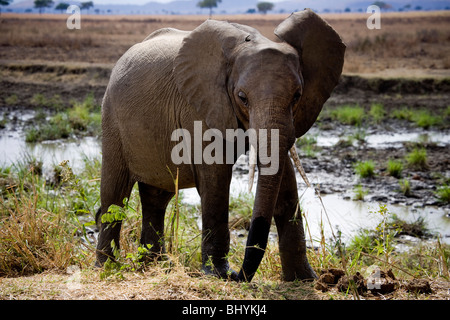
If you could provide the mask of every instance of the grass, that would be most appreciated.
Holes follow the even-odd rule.
[[[365,161],[360,161],[355,164],[355,172],[362,178],[370,178],[374,176],[375,174],[375,164],[372,160],[369,160]]]
[[[25,138],[26,142],[39,142],[47,140],[54,140],[67,138],[73,135],[77,136],[84,135],[100,135],[101,131],[101,119],[100,106],[96,104],[91,93],[81,102],[73,101],[70,107],[53,115],[47,122],[40,112],[36,114],[35,121],[35,126],[31,127],[27,129]],[[49,107],[48,101],[40,93],[34,96],[36,105]],[[56,107],[54,104],[51,108],[55,110],[60,108],[59,102]]]
[[[427,157],[427,153],[425,148],[415,148],[405,156],[409,167],[413,169],[420,170],[424,170],[428,169]]]
[[[335,109],[331,112],[331,117],[336,120],[344,124],[351,125],[361,126],[364,116],[364,109],[361,107],[357,105],[352,106],[348,105],[344,106],[342,106]]]
[[[432,115],[428,110],[419,110],[418,112],[414,112],[413,117],[412,115],[412,120],[417,126],[422,128],[425,129],[436,126],[442,123],[442,119],[441,117]]]
[[[399,179],[400,178],[402,177],[403,165],[401,161],[397,160],[388,160],[387,169],[389,175]]]
[[[435,193],[441,202],[446,203],[450,203],[450,186],[446,185],[441,185],[443,186],[438,187]]]
[[[117,254],[117,263],[109,264],[102,269],[94,269],[95,245],[89,241],[88,230],[92,226],[95,211],[98,207],[100,162],[86,159],[84,170],[75,175],[67,163],[60,164],[61,182],[53,185],[47,184],[39,169],[39,161],[30,159],[23,163],[1,169],[0,228],[0,275],[2,279],[1,297],[41,297],[59,299],[76,293],[79,298],[106,298],[111,297],[132,298],[189,299],[194,297],[204,299],[344,299],[354,297],[352,292],[342,293],[334,289],[325,294],[313,288],[314,283],[281,283],[281,262],[276,243],[270,242],[265,255],[252,284],[240,284],[203,276],[200,271],[201,265],[201,232],[196,222],[200,214],[197,206],[183,204],[181,198],[173,199],[167,208],[166,223],[166,243],[173,243],[167,255],[170,260],[143,264],[139,259],[146,250],[139,245],[141,225],[140,201],[135,187],[122,212],[121,250]],[[368,238],[358,234],[347,248],[338,238],[330,242],[323,238],[316,240],[320,250],[308,249],[308,257],[313,268],[320,274],[320,270],[328,268],[339,268],[350,274],[357,272],[363,273],[374,264],[387,265],[401,278],[422,277],[448,280],[445,267],[449,260],[449,246],[429,244],[420,251],[420,258],[423,264],[419,264],[409,255],[401,256],[391,249],[395,241],[394,229],[387,221],[388,211],[381,208],[372,214],[383,217],[374,240],[372,235]],[[254,198],[248,195],[240,195],[230,200],[230,223],[250,219]],[[228,258],[233,269],[239,270],[244,257],[245,239],[237,237],[232,239],[230,251]],[[408,228],[399,221],[395,221],[395,233]],[[240,230],[246,226],[234,223],[230,228]],[[111,287],[107,292],[97,290],[105,284]],[[172,222],[175,215],[179,219],[173,229]],[[27,278],[9,278],[23,275],[31,276]],[[25,286],[23,281],[32,281]]]
[[[377,103],[375,103],[371,105],[370,109],[369,114],[375,123],[379,124],[380,123],[384,120],[386,113],[383,104]]]

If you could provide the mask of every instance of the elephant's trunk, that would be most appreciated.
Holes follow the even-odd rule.
[[[258,137],[257,159],[258,171],[258,180],[252,219],[248,236],[243,265],[239,275],[239,280],[244,281],[251,281],[263,257],[267,244],[269,231],[276,204],[283,174],[284,166],[288,156],[288,151],[294,140],[294,131],[292,121],[286,121],[290,115],[280,115],[279,120],[277,125],[266,131],[256,129]],[[254,128],[262,128],[259,125],[253,126],[249,125]],[[250,158],[252,158],[252,152],[250,152]],[[262,126],[266,128],[269,126]]]

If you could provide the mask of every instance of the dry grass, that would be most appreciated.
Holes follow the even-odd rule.
[[[81,30],[67,30],[65,21],[66,15],[31,15],[3,14],[0,21],[2,32],[0,36],[0,59],[25,60],[73,61],[99,63],[113,63],[133,44],[143,40],[148,34],[162,27],[172,27],[184,30],[192,30],[206,19],[206,16],[96,16],[82,17]],[[367,14],[324,14],[323,16],[339,33],[347,45],[346,60],[343,72],[352,73],[373,73],[388,69],[431,70],[445,70],[449,75],[450,59],[447,54],[450,48],[450,12],[434,12],[383,13],[381,19],[381,30],[369,30],[366,26]],[[213,16],[216,19],[247,24],[256,28],[269,38],[274,39],[273,29],[289,15],[253,15]]]

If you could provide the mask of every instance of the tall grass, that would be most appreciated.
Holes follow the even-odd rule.
[[[0,276],[13,276],[37,273],[47,270],[66,270],[69,265],[76,265],[83,269],[91,269],[95,259],[95,244],[88,241],[86,231],[93,223],[95,210],[99,205],[99,162],[86,160],[85,169],[79,174],[74,174],[67,162],[60,165],[61,183],[52,185],[47,184],[44,178],[34,169],[36,165],[22,164],[0,169],[2,185],[0,203]],[[331,240],[325,237],[323,225],[320,235],[311,235],[306,214],[302,212],[306,233],[313,246],[307,250],[307,256],[314,270],[320,275],[321,269],[338,268],[349,276],[358,272],[363,273],[374,264],[394,269],[395,276],[408,277],[448,277],[449,248],[444,244],[423,246],[420,252],[422,265],[415,262],[414,256],[397,254],[393,249],[396,234],[408,227],[397,219],[394,226],[388,222],[389,213],[385,207],[373,213],[383,219],[375,236],[358,234],[349,246],[342,241],[340,231],[335,229]],[[121,250],[116,252],[116,262],[107,264],[99,273],[101,282],[111,278],[120,281],[126,279],[125,273],[140,270],[153,270],[162,274],[174,269],[186,275],[201,276],[201,230],[197,222],[201,215],[199,206],[183,204],[181,194],[169,203],[166,216],[165,241],[171,244],[165,259],[149,262],[143,259],[149,250],[140,244],[141,220],[141,207],[137,189],[135,187],[122,212]],[[265,282],[275,284],[281,280],[281,261],[276,241],[270,241],[254,281],[258,283]],[[240,233],[245,233],[245,227],[251,216],[254,197],[241,195],[230,200],[230,228]],[[242,264],[245,251],[245,238],[233,235],[228,257],[231,267],[237,271]],[[357,291],[350,290],[346,295],[358,296]],[[246,223],[233,223],[240,220]],[[324,225],[328,223],[324,217]]]

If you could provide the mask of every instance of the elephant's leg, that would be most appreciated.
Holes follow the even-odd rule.
[[[228,278],[237,279],[237,273],[229,268],[227,257],[229,252],[230,238],[228,223],[229,195],[229,189],[232,173],[232,165],[200,165],[196,166],[197,188],[201,198],[202,216],[202,270],[207,274],[213,274],[223,278]]]
[[[161,254],[165,253],[164,238],[164,220],[166,208],[174,193],[163,190],[141,182],[138,182],[139,190],[142,206],[142,229],[140,243],[147,246],[150,246],[151,259],[162,256]]]
[[[279,238],[279,248],[282,265],[283,275],[283,280],[288,281],[292,281],[296,279],[312,279],[317,277],[309,264],[306,254],[306,244],[304,235],[304,231],[300,209],[296,213],[298,201],[298,195],[297,186],[294,169],[289,158],[285,167],[282,181],[274,215]]]
[[[121,221],[107,222],[101,222],[103,216],[111,205],[123,206],[123,202],[124,198],[129,198],[133,186],[135,182],[132,179],[128,169],[119,151],[115,149],[115,152],[103,152],[101,186],[101,207],[96,217],[96,221],[100,231],[98,238],[97,249],[97,257],[96,266],[102,266],[108,258],[114,259],[113,248],[111,244],[113,240],[115,248],[119,249],[120,232],[121,226]],[[107,138],[104,138],[103,144],[107,143]],[[113,143],[117,146],[118,140]]]

